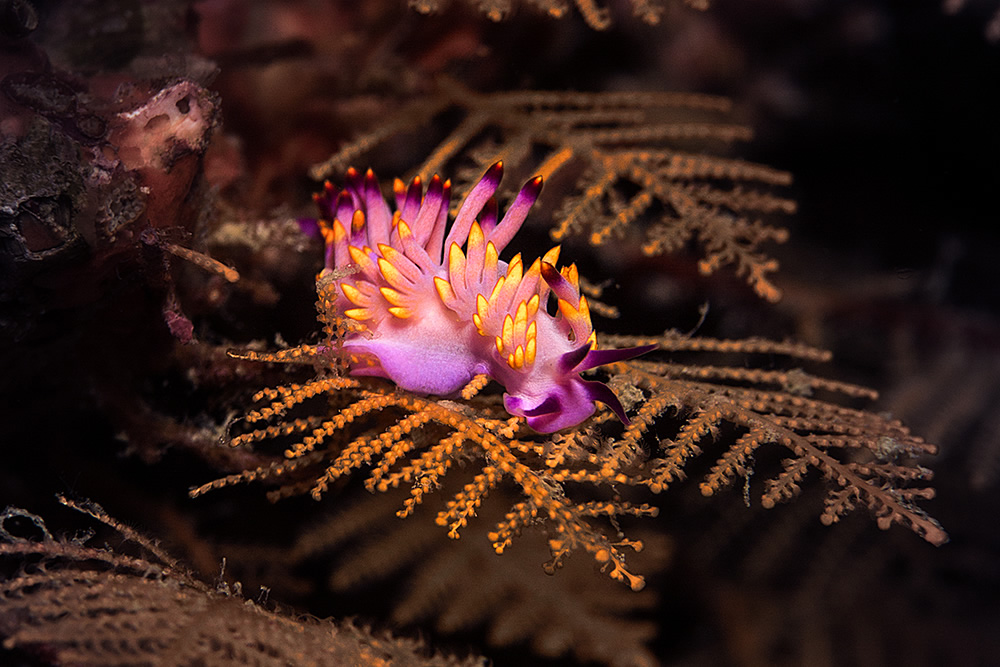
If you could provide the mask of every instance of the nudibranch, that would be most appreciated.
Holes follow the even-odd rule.
[[[341,191],[329,183],[314,197],[320,209],[318,224],[326,245],[324,276],[335,276],[339,293],[334,305],[339,316],[364,324],[362,332],[353,327],[341,343],[352,359],[351,374],[380,376],[409,391],[445,396],[456,394],[477,375],[485,374],[505,387],[504,405],[509,414],[524,417],[531,428],[544,434],[580,424],[595,411],[595,400],[606,404],[627,424],[622,404],[605,384],[581,378],[580,373],[604,364],[631,358],[652,348],[598,350],[586,297],[581,295],[576,265],[557,270],[558,245],[526,267],[519,253],[506,263],[498,258],[517,232],[541,191],[542,177],[534,177],[523,186],[500,220],[494,195],[502,178],[502,162],[491,166],[464,199],[449,229],[450,182],[434,176],[424,189],[419,176],[408,185],[397,179],[394,185],[396,209],[392,212],[371,169],[364,175],[350,168]],[[552,315],[547,311],[552,296],[557,304]]]

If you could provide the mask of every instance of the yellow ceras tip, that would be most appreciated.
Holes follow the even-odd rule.
[[[453,303],[457,298],[449,282],[440,276],[434,276],[434,285],[441,301],[446,305]]]
[[[542,261],[546,262],[553,265],[557,264],[561,249],[561,245],[557,245],[552,248],[543,255]]]
[[[525,363],[525,351],[523,345],[518,345],[512,353],[508,354],[507,361],[508,365],[513,369],[518,370],[523,368]]]
[[[359,248],[356,246],[350,245],[347,249],[353,263],[364,269],[371,266],[372,262],[366,250]]]
[[[373,313],[369,308],[356,308],[354,309],[349,309],[344,311],[345,316],[352,319],[360,321],[370,319]]]
[[[398,232],[401,239],[409,238],[413,236],[410,228],[405,221],[400,218],[398,221]]]
[[[488,240],[486,247],[484,262],[484,269],[491,271],[491,272],[496,271],[498,265],[499,257],[498,252],[493,242]]]
[[[383,257],[377,258],[377,264],[384,279],[391,285],[397,288],[404,288],[410,283],[392,262]]]
[[[388,309],[388,312],[397,318],[401,319],[405,319],[411,317],[413,313],[413,310],[403,307],[396,306]]]
[[[322,224],[319,228],[320,233],[323,238],[325,244],[328,246],[334,243],[337,238],[337,234],[336,230],[332,228]],[[337,224],[335,220],[335,224]]]
[[[512,345],[514,326],[513,318],[508,313],[504,319],[502,327],[502,337],[505,344]]]
[[[355,210],[352,217],[351,225],[354,232],[358,232],[364,227],[365,223],[365,215],[363,211],[359,210]]]
[[[402,307],[406,307],[406,300],[404,295],[400,292],[394,289],[387,287],[381,287],[379,290],[383,297],[393,306]]]
[[[480,223],[478,221],[474,221],[469,232],[467,240],[467,247],[470,252],[475,248],[481,247],[485,239]]]
[[[506,279],[504,276],[500,276],[497,281],[492,291],[488,300],[491,303],[496,301],[501,290],[504,284]]]
[[[341,289],[348,300],[352,303],[359,306],[364,306],[368,305],[364,296],[356,287],[346,283],[341,283]]]
[[[527,304],[524,300],[518,306],[515,312],[514,323],[514,329],[515,335],[520,336],[525,330],[527,326],[528,313]]]
[[[538,311],[540,303],[540,299],[538,294],[534,294],[531,298],[527,303],[527,315],[528,319],[533,320]],[[535,323],[532,321],[532,326]]]
[[[347,233],[342,223],[338,220],[334,220],[331,230],[333,235],[333,239],[335,242],[339,242],[347,238]],[[330,243],[329,239],[327,239],[327,243]]]

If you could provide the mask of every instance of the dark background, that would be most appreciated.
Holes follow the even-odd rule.
[[[1000,648],[993,628],[1000,623],[997,514],[1000,496],[1000,247],[995,203],[1000,174],[1000,47],[984,38],[991,3],[979,3],[948,16],[937,2],[717,1],[703,14],[672,3],[659,26],[646,26],[630,17],[626,3],[611,3],[616,25],[605,33],[589,30],[575,13],[557,22],[524,9],[495,25],[460,5],[431,18],[408,13],[399,3],[329,3],[328,25],[269,25],[268,3],[172,2],[155,11],[139,2],[36,2],[39,30],[0,41],[4,76],[49,59],[99,110],[106,79],[199,78],[220,95],[222,123],[215,136],[239,140],[239,177],[218,198],[264,217],[278,205],[298,215],[309,211],[307,168],[355,133],[360,111],[418,95],[432,77],[445,71],[481,91],[524,88],[596,90],[687,90],[727,95],[757,135],[737,155],[792,172],[799,213],[786,221],[792,239],[772,252],[783,262],[777,281],[787,296],[778,306],[761,303],[743,283],[722,273],[693,283],[668,260],[615,276],[626,321],[607,325],[652,332],[693,326],[700,302],[711,306],[702,332],[708,335],[794,337],[834,350],[837,378],[868,383],[884,394],[874,410],[892,412],[941,448],[934,462],[939,497],[925,506],[952,534],[952,543],[937,549],[897,528],[883,535],[861,517],[827,530],[809,516],[749,511],[738,528],[725,529],[744,508],[738,492],[706,506],[677,496],[659,526],[677,542],[671,568],[652,582],[663,602],[648,615],[661,624],[655,652],[669,664],[804,664],[799,646],[811,646],[831,664],[852,664],[859,653],[871,664],[988,664]],[[214,342],[307,338],[313,327],[310,261],[281,283],[282,301],[264,309],[231,300],[215,313],[198,277],[164,275],[160,256],[138,242],[134,249],[101,256],[99,278],[93,249],[66,261],[32,264],[5,256],[0,288],[0,503],[23,507],[72,528],[75,520],[53,505],[56,492],[86,497],[174,548],[204,573],[216,567],[215,553],[186,532],[224,524],[234,536],[263,524],[294,532],[280,514],[313,511],[308,501],[272,507],[254,489],[206,502],[187,500],[187,488],[214,477],[216,465],[192,453],[191,429],[170,426],[213,423],[249,389],[233,390],[232,397],[206,396],[163,359],[174,343],[162,317],[162,299],[176,287],[200,338]],[[825,641],[789,635],[782,618],[825,616]],[[485,650],[475,634],[450,644],[488,651],[501,664],[519,664],[525,647]],[[380,613],[342,601],[305,610],[320,614]],[[731,600],[747,600],[740,609],[772,609],[773,618],[724,614]],[[155,419],[122,397],[133,392],[154,400]],[[732,639],[742,631],[767,635],[768,650]],[[291,81],[268,78],[274,61],[298,73]],[[650,283],[690,292],[673,299],[649,292]],[[607,266],[613,246],[580,261]],[[5,97],[2,114],[24,114],[24,109]],[[787,545],[765,559],[760,552],[775,542]],[[403,146],[394,159],[419,163]],[[7,180],[21,165],[0,164]],[[276,55],[258,46],[280,44]],[[299,3],[282,3],[290,16]]]

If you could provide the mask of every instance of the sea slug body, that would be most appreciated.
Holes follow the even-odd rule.
[[[594,413],[596,400],[608,405],[623,421],[627,421],[620,402],[605,384],[580,378],[581,372],[609,363],[633,357],[652,349],[598,350],[586,297],[581,295],[576,265],[557,270],[558,246],[526,267],[519,254],[506,263],[498,258],[519,229],[541,190],[542,178],[528,180],[501,219],[494,196],[502,176],[502,163],[494,164],[471,190],[448,228],[450,183],[434,176],[425,188],[418,177],[407,186],[398,179],[394,185],[396,212],[391,210],[371,169],[364,175],[350,168],[342,191],[329,184],[315,198],[320,210],[319,228],[326,242],[325,272],[335,270],[341,298],[335,300],[336,315],[364,324],[364,331],[351,331],[343,341],[344,349],[361,362],[352,364],[351,374],[385,377],[408,391],[445,396],[456,394],[476,375],[485,374],[505,387],[504,406],[510,414],[524,417],[530,427],[544,434],[577,425]],[[551,298],[557,303],[552,315],[547,310]]]

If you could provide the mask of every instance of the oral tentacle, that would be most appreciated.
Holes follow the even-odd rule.
[[[653,350],[657,349],[657,345],[648,345],[630,348],[595,350],[590,348],[578,365],[573,367],[574,371],[581,372],[595,368],[603,365],[631,359],[645,354]]]

